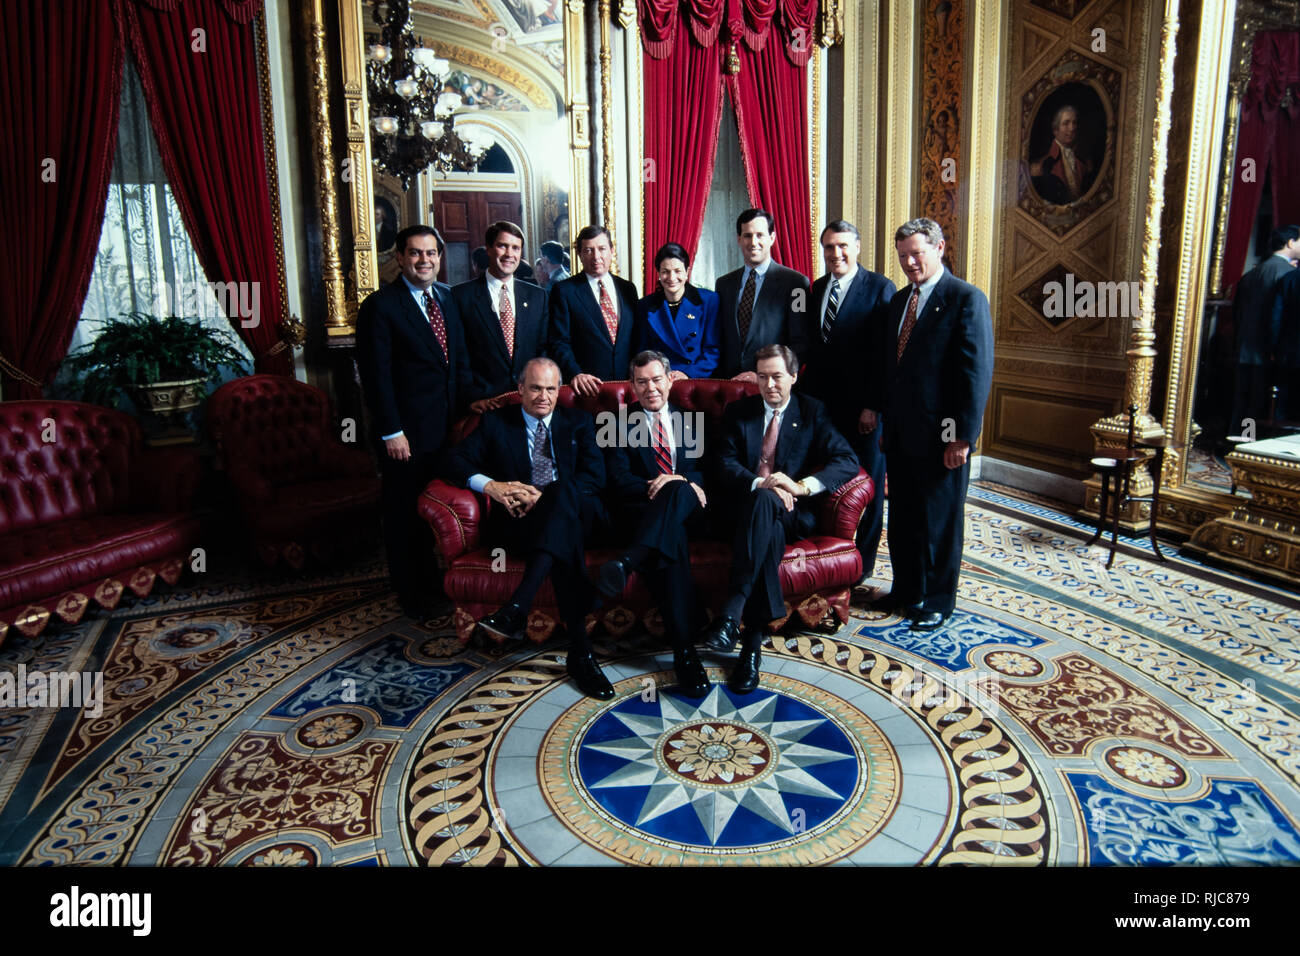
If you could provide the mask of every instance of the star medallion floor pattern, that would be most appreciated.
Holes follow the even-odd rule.
[[[1016,865],[1293,864],[1300,860],[1300,610],[1293,596],[1176,558],[1160,565],[1133,548],[1106,571],[1104,550],[1083,548],[1070,518],[994,493],[972,494],[959,610],[943,632],[913,634],[900,619],[861,610],[834,634],[775,634],[765,645],[761,686],[742,698],[725,687],[729,658],[706,659],[713,687],[701,701],[684,698],[674,689],[670,656],[646,635],[597,647],[618,695],[605,704],[582,697],[565,677],[563,646],[547,645],[507,654],[456,648],[449,616],[417,624],[401,616],[372,562],[349,573],[258,588],[257,583],[172,590],[30,641],[12,637],[0,651],[0,670],[103,672],[102,712],[32,706],[0,710],[0,864],[73,863],[195,865],[1011,864]]]

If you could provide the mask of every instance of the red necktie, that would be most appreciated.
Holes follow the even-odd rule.
[[[599,306],[605,321],[612,342],[616,342],[617,338],[618,318],[604,281],[598,281],[600,289]]]
[[[447,337],[444,317],[436,297],[427,289],[424,293],[424,306],[431,327],[441,347],[444,359],[448,356],[447,347]]]
[[[657,465],[661,474],[669,474],[673,473],[672,459],[667,436],[663,423],[662,415],[656,415],[656,434],[654,452]]]
[[[505,283],[502,283],[499,300],[499,317],[503,335],[507,349],[508,354],[512,359],[515,340],[515,323],[512,306]]]
[[[760,452],[760,459],[757,474],[759,478],[767,478],[772,474],[774,454],[776,449],[780,426],[781,413],[777,412],[773,414],[772,418],[765,432]]]
[[[909,298],[906,314],[898,339],[896,362],[900,361],[917,320],[917,307],[919,299],[919,287],[914,286],[912,294]]]

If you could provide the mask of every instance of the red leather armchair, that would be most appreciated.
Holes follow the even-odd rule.
[[[253,375],[229,381],[214,392],[207,405],[207,426],[240,505],[245,525],[264,564],[273,565],[282,559],[295,568],[303,567],[307,553],[325,559],[358,537],[373,538],[379,527],[379,482],[371,457],[361,449],[343,444],[334,426],[328,399],[321,389],[278,375]]]
[[[29,637],[41,633],[53,617],[75,624],[93,602],[112,610],[128,588],[140,597],[149,594],[158,578],[174,584],[200,535],[200,522],[189,510],[202,473],[197,455],[189,449],[143,449],[140,426],[127,414],[82,403],[39,400],[0,403],[0,642],[13,627]]]
[[[822,501],[816,535],[788,545],[781,566],[781,579],[788,614],[771,625],[776,629],[794,615],[812,627],[832,613],[841,624],[847,621],[851,587],[861,575],[861,559],[853,543],[858,521],[875,492],[870,478],[860,469],[857,477]],[[510,557],[504,571],[493,569],[492,543],[481,539],[480,526],[486,504],[481,495],[434,480],[420,497],[419,511],[435,532],[440,562],[445,569],[444,588],[455,604],[455,624],[460,642],[468,643],[476,621],[505,602],[522,578],[523,563]],[[718,426],[727,403],[756,392],[756,386],[727,380],[689,379],[673,384],[671,402],[686,411],[703,411],[708,427]],[[704,605],[716,611],[725,598],[730,572],[730,541],[703,539],[691,544],[692,573]],[[647,589],[634,573],[621,599],[603,606],[597,616],[611,634],[622,634],[642,618],[652,633],[662,633],[661,619]],[[560,404],[581,407],[593,415],[635,401],[630,382],[607,382],[593,398],[577,397],[567,385],[561,389]],[[547,639],[560,619],[549,580],[543,587],[529,617],[528,635],[538,643]],[[615,548],[595,548],[586,552],[589,570],[618,555]],[[478,423],[473,415],[452,432],[457,439],[464,436]]]

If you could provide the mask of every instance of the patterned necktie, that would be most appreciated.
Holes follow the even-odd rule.
[[[597,281],[600,289],[599,306],[604,319],[612,342],[617,342],[618,317],[610,297],[606,283],[602,281]]]
[[[768,478],[773,472],[773,462],[780,426],[781,412],[773,413],[772,419],[765,432],[760,452],[760,458],[757,473],[759,478]]]
[[[919,287],[914,286],[912,294],[909,298],[906,314],[898,339],[896,362],[900,361],[917,320],[917,307],[919,300]]]
[[[532,458],[532,486],[541,489],[555,480],[555,467],[551,452],[547,429],[543,421],[539,421],[536,430]]]
[[[424,293],[424,308],[432,330],[440,345],[444,359],[448,357],[446,328],[443,314],[436,298],[427,289]]]
[[[499,299],[498,308],[501,327],[508,354],[512,359],[515,343],[515,322],[512,305],[508,294],[506,284],[502,283]]]
[[[840,292],[838,278],[832,278],[829,297],[822,324],[821,330],[823,341],[828,343],[836,320]]]
[[[669,474],[673,473],[671,453],[662,415],[656,415],[656,434],[654,448],[656,463],[661,474]]]
[[[737,318],[739,330],[739,336],[742,349],[747,340],[752,318],[753,307],[756,294],[756,271],[751,269],[744,287],[737,310]]]

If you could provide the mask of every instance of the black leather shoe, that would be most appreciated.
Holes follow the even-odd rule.
[[[480,621],[479,625],[489,636],[498,640],[518,640],[523,638],[523,632],[527,622],[527,612],[517,604],[509,603]]]
[[[627,584],[627,580],[631,570],[626,559],[620,558],[605,562],[599,569],[597,575],[597,588],[601,594],[607,598],[615,598],[622,594]]]
[[[743,695],[753,692],[759,684],[761,659],[761,638],[756,635],[746,639],[730,678],[729,686],[735,693]]]
[[[674,653],[674,666],[678,687],[685,696],[692,698],[701,698],[709,692],[710,682],[694,648],[689,645]]]
[[[948,619],[949,615],[936,611],[929,611],[922,609],[912,620],[910,630],[919,631],[931,631],[941,629]]]
[[[598,663],[590,652],[580,655],[570,652],[567,658],[566,669],[578,687],[586,696],[599,700],[610,700],[615,696],[614,689],[603,673]]]
[[[709,650],[721,653],[726,653],[732,651],[740,634],[740,624],[730,617],[718,616],[703,630],[697,643]]]

